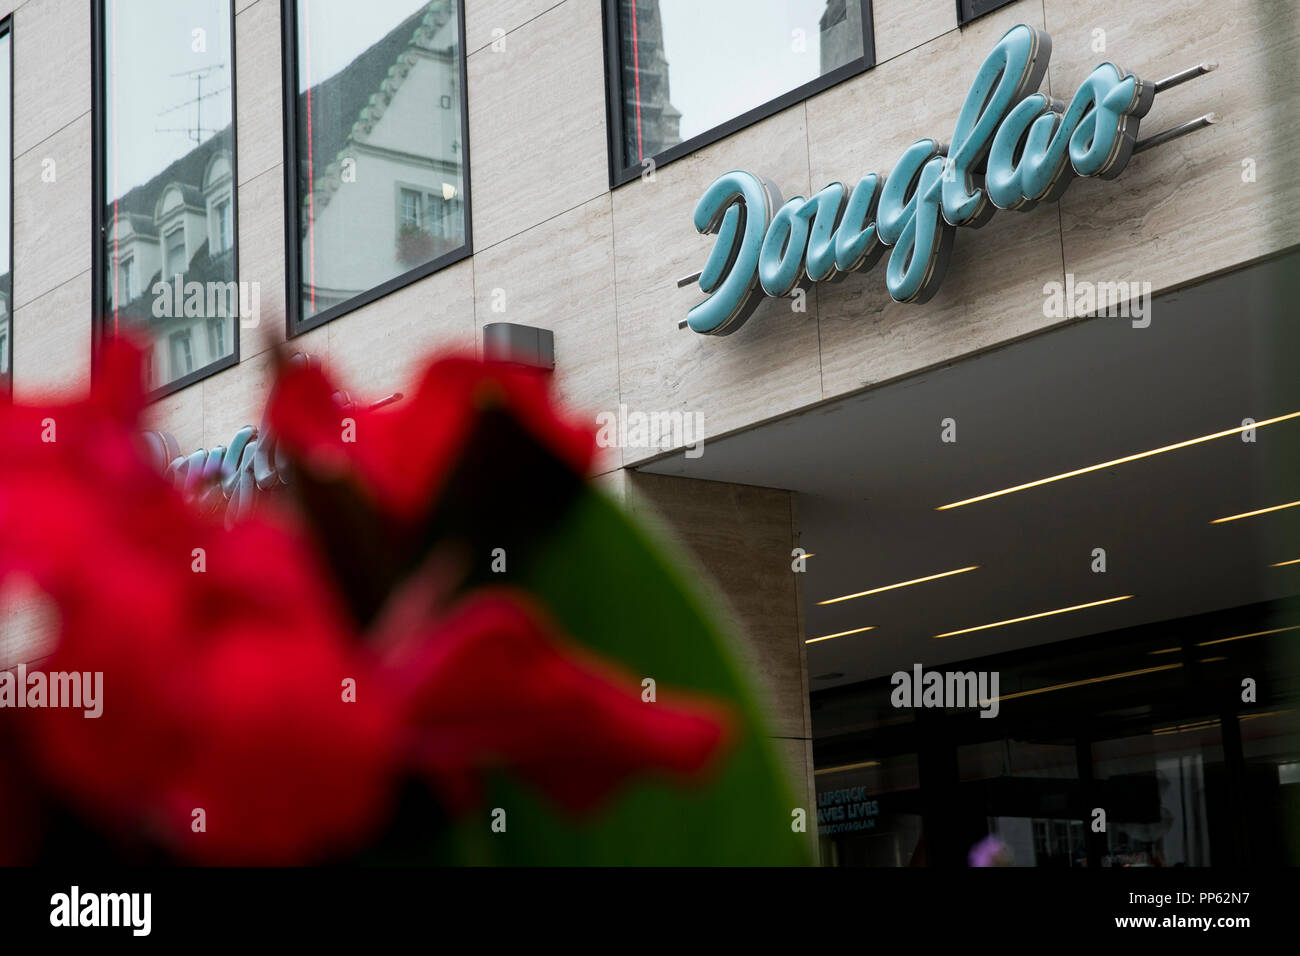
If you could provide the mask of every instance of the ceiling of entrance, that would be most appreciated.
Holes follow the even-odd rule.
[[[809,671],[813,690],[887,674],[918,662],[927,666],[1300,593],[1300,564],[1271,566],[1300,556],[1300,506],[1215,524],[1221,518],[1300,500],[1300,417],[1259,428],[1252,443],[1230,435],[946,510],[947,504],[1241,426],[1300,410],[1300,255],[1259,265],[1156,298],[1150,327],[1139,329],[1123,318],[1095,318],[713,441],[696,460],[676,454],[642,467],[646,471],[794,490],[803,547],[812,552],[802,584],[807,639],[863,628],[873,629],[807,644]],[[946,637],[938,635],[1127,595],[1125,600]],[[831,604],[817,602],[971,566],[977,569]],[[941,441],[941,421],[954,419],[956,442]],[[1106,572],[1093,571],[1096,548],[1105,549]]]

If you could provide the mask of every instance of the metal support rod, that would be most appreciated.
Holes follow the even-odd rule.
[[[1217,69],[1218,65],[1216,62],[1205,62],[1155,82],[1154,89],[1157,94]]]
[[[684,288],[698,281],[702,273],[696,271],[695,273],[679,278],[676,283],[678,288]],[[684,318],[677,321],[677,328],[680,330],[688,327],[687,319]]]
[[[1133,150],[1134,155],[1142,152],[1216,123],[1219,117],[1216,113],[1210,113],[1195,119],[1184,123],[1172,128],[1165,130],[1135,144]]]

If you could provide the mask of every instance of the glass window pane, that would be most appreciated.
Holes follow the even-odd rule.
[[[631,166],[762,105],[864,55],[861,0],[638,0],[618,0],[622,71],[621,78],[625,165]]]
[[[232,98],[231,0],[105,0],[103,48],[104,155],[103,186],[107,204],[100,218],[105,242],[104,330],[110,336],[132,329],[153,345],[149,363],[154,387],[162,386],[232,354],[237,303],[232,206],[234,196]],[[206,320],[221,316],[227,333],[215,339],[204,332]]]
[[[462,124],[464,93],[461,87],[460,3],[455,0],[366,0],[299,0],[296,5],[297,71],[296,135],[298,256],[301,280],[300,319],[308,319],[465,246],[466,224],[461,204],[453,221],[435,228],[425,217],[423,196],[430,193],[450,201],[464,195]]]
[[[913,753],[879,757],[867,757],[816,768],[815,775],[817,798],[817,824],[823,865],[831,866],[870,866],[899,867],[924,865],[924,846],[917,756]]]
[[[1211,808],[1223,806],[1224,761],[1219,718],[1209,716],[1156,726],[1149,734],[1097,741],[1092,745],[1093,771],[1101,805],[1107,807],[1106,854],[1101,861],[1103,866],[1211,866]]]
[[[11,158],[12,151],[11,36],[7,30],[0,38],[0,395],[8,392],[11,370],[12,262],[10,244],[10,231],[12,212]]]

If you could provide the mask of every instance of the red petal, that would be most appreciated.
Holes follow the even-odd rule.
[[[567,810],[577,812],[593,809],[630,776],[657,770],[688,777],[702,772],[722,746],[730,721],[720,707],[700,701],[642,702],[639,685],[587,654],[560,642],[539,622],[539,615],[512,593],[490,591],[465,603],[420,646],[417,660],[405,669],[406,694],[422,732],[421,760],[436,779],[454,784],[458,797],[474,793],[473,775],[492,766],[506,766],[524,777]]]
[[[319,472],[340,471],[354,475],[389,512],[408,519],[425,514],[468,439],[481,410],[495,403],[514,417],[543,445],[580,475],[589,469],[594,452],[594,429],[562,418],[551,403],[548,382],[541,374],[454,356],[436,361],[425,370],[412,394],[400,402],[372,411],[359,407],[344,411],[333,398],[337,388],[320,369],[304,366],[285,368],[269,403],[270,422],[280,439]],[[350,433],[345,427],[344,418],[353,419]]]

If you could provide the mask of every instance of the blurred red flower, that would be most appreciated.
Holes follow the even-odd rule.
[[[426,774],[450,809],[468,808],[483,770],[500,765],[519,773],[570,811],[590,810],[628,776],[650,769],[689,774],[702,769],[721,746],[726,717],[708,704],[643,704],[634,685],[563,642],[523,596],[501,591],[470,598],[440,620],[404,618],[403,632],[364,642],[305,531],[287,517],[264,511],[228,531],[197,513],[154,471],[136,431],[144,403],[138,353],[121,341],[108,347],[97,386],[86,400],[38,408],[0,408],[0,588],[16,573],[30,578],[58,605],[58,644],[42,669],[103,673],[103,716],[88,719],[80,709],[0,710],[0,718],[25,732],[24,755],[40,783],[118,843],[144,842],[200,863],[290,863],[332,858],[360,847],[383,826],[401,775]],[[435,364],[402,414],[352,411],[369,440],[340,446],[331,385],[312,370],[292,370],[277,390],[276,426],[316,452],[344,454],[369,488],[399,515],[424,512],[474,423],[473,397],[491,393],[574,469],[589,462],[590,434],[555,419],[539,381],[455,359]]]
[[[341,472],[353,476],[383,509],[401,518],[418,519],[427,511],[485,409],[503,408],[541,445],[580,476],[587,472],[595,451],[594,429],[563,418],[551,403],[547,381],[540,373],[499,363],[482,363],[466,357],[449,357],[432,362],[420,377],[413,394],[399,404],[373,409],[342,410],[334,396],[340,390],[320,368],[303,366],[284,369],[269,404],[269,421],[282,441],[319,472]]]
[[[508,766],[568,811],[580,813],[601,804],[629,775],[655,770],[687,775],[703,770],[722,742],[729,721],[724,710],[701,700],[643,701],[635,681],[561,639],[542,615],[523,595],[500,589],[484,589],[416,640],[398,678],[404,682],[410,716],[419,732],[419,760],[453,810],[467,808],[478,799],[481,772]]]

